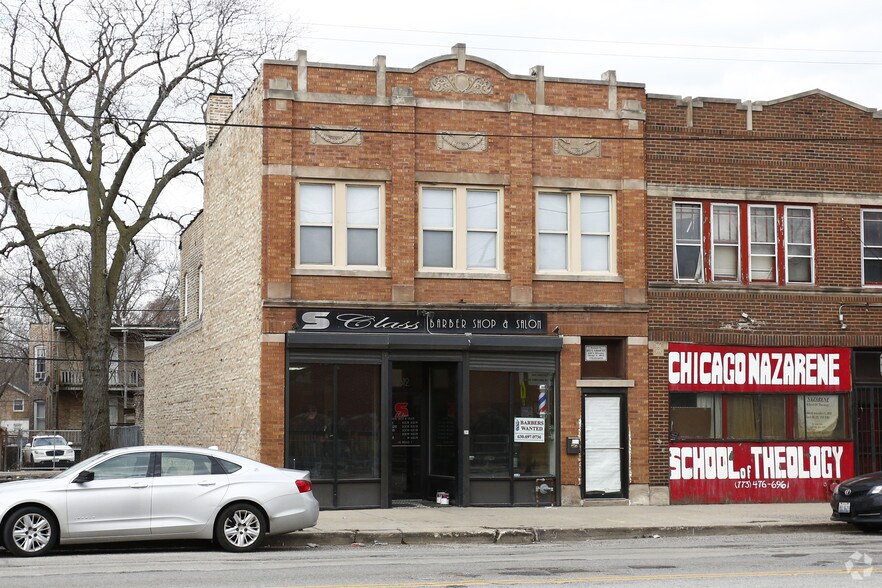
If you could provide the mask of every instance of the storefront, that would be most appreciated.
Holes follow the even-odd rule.
[[[559,361],[562,338],[549,334],[545,313],[430,310],[300,309],[295,329],[288,334],[285,431],[286,462],[311,471],[316,495],[323,508],[384,508],[401,504],[444,499],[460,506],[559,504],[558,495],[536,491],[542,484],[555,489],[559,470]]]
[[[853,476],[854,469],[851,415],[851,350],[839,348],[771,348],[710,346],[670,343],[668,351],[668,380],[670,415],[670,502],[674,503],[793,502],[827,500],[830,484]]]

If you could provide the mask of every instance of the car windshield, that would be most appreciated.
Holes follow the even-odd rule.
[[[39,437],[34,439],[33,446],[37,447],[42,446],[62,445],[66,445],[65,439],[61,436],[54,436],[50,437]]]

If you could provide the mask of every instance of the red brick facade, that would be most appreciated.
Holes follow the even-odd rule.
[[[666,485],[670,471],[668,451],[669,428],[667,343],[679,342],[732,346],[877,348],[882,346],[882,310],[862,306],[878,301],[878,289],[862,285],[861,209],[879,206],[882,189],[881,146],[873,138],[882,135],[882,121],[875,112],[817,90],[779,100],[752,104],[732,100],[694,99],[649,95],[647,103],[646,159],[647,171],[647,259],[650,312],[649,402],[650,406],[650,484]],[[793,205],[810,207],[813,215],[813,277],[809,283],[759,283],[752,280],[715,281],[708,275],[698,282],[674,279],[674,202]],[[705,254],[711,245],[706,234],[702,237]],[[844,309],[845,328],[840,324],[839,309]]]
[[[399,308],[510,309],[548,312],[549,331],[555,325],[566,338],[560,366],[561,462],[560,482],[576,496],[581,475],[581,457],[563,452],[566,436],[581,436],[581,337],[618,338],[627,343],[626,368],[617,378],[633,382],[628,394],[630,438],[630,484],[646,487],[648,447],[646,341],[647,328],[644,258],[644,167],[642,142],[644,91],[641,85],[602,81],[544,79],[544,75],[515,76],[486,61],[464,56],[464,47],[455,47],[452,55],[431,60],[411,70],[386,70],[381,60],[374,68],[329,66],[304,62],[273,62],[265,65],[261,82],[268,98],[264,102],[264,159],[262,248],[263,336],[282,335],[290,329],[297,307],[328,305]],[[351,180],[385,178],[385,275],[361,275],[357,272],[297,272],[295,241],[297,180],[339,177]],[[502,279],[463,275],[426,275],[419,272],[420,232],[418,186],[440,181],[450,185],[491,185],[502,190]],[[535,247],[537,190],[564,188],[609,193],[615,202],[613,236],[614,275],[605,279],[537,276]],[[264,343],[261,367],[261,458],[273,463],[282,462],[284,410],[284,355],[282,345]],[[555,137],[603,137],[599,158],[555,154]],[[439,150],[436,136],[442,131],[486,134],[486,151]],[[315,144],[309,130],[316,126],[361,128],[361,145]],[[432,79],[457,74],[485,81],[493,89],[485,93],[432,90]]]
[[[627,485],[622,494],[639,504],[668,502],[670,424],[667,351],[671,341],[729,346],[882,348],[882,312],[870,308],[877,291],[862,285],[862,209],[875,206],[882,189],[879,161],[882,120],[873,111],[818,91],[765,103],[646,95],[641,84],[619,83],[610,71],[600,81],[547,78],[541,66],[527,75],[513,75],[457,45],[452,52],[409,69],[387,69],[382,56],[371,67],[309,63],[303,51],[292,62],[266,62],[258,82],[228,122],[259,125],[262,172],[259,227],[260,365],[238,379],[243,389],[259,376],[259,458],[281,466],[286,457],[286,337],[304,307],[409,310],[524,311],[547,313],[549,334],[554,326],[562,336],[559,370],[559,501],[573,505],[585,499],[583,452],[567,453],[567,437],[585,438],[583,404],[587,395],[618,390],[627,398]],[[811,210],[812,236],[811,280],[791,283],[779,273],[776,282],[753,282],[744,266],[734,281],[674,279],[674,203],[738,204],[746,215],[750,205],[774,205],[781,215],[792,206]],[[310,182],[370,182],[381,187],[379,263],[376,268],[317,267],[298,264],[299,183]],[[421,188],[438,186],[497,189],[501,208],[499,231],[501,264],[491,272],[422,270]],[[540,272],[539,267],[537,203],[541,191],[610,195],[610,271]],[[216,188],[206,191],[206,223],[225,216],[241,195],[223,191],[225,172],[248,130],[223,129],[207,155]],[[592,341],[619,342],[622,366],[601,377],[588,373],[582,353]],[[225,283],[224,270],[206,261],[207,298],[202,337],[212,331],[213,306],[223,302],[223,294],[210,288]],[[205,252],[218,254],[222,236],[206,237]],[[247,185],[242,170],[228,185]],[[472,140],[443,143],[451,134]],[[843,328],[838,313],[845,308],[848,328]]]

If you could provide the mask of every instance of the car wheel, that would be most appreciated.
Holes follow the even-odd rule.
[[[55,519],[50,512],[43,508],[34,506],[25,506],[13,512],[3,529],[3,542],[8,552],[21,556],[38,556],[43,555],[54,547],[58,540],[59,531]]]
[[[244,552],[253,550],[262,545],[265,537],[267,524],[261,511],[251,504],[237,503],[228,506],[222,510],[215,523],[215,540],[222,549],[232,552]]]

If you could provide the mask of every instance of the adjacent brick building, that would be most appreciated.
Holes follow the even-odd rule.
[[[305,51],[293,62],[267,61],[252,88],[233,110],[231,96],[211,97],[204,211],[181,237],[184,293],[180,333],[147,353],[146,440],[213,444],[276,464],[309,468],[323,508],[386,507],[402,501],[436,499],[440,492],[459,505],[574,504],[593,498],[650,502],[645,244],[644,86],[618,82],[613,71],[596,80],[548,78],[540,65],[526,75],[513,75],[457,45],[451,52],[408,69],[387,68],[383,56],[367,67],[307,62]]]
[[[210,96],[204,210],[182,235],[182,332],[147,353],[146,440],[215,445],[272,463],[310,469],[323,508],[381,507],[442,496],[459,505],[576,504],[622,498],[635,503],[823,500],[831,483],[854,472],[882,468],[879,423],[882,308],[875,301],[882,278],[882,223],[879,113],[818,90],[767,102],[646,95],[641,84],[620,83],[612,71],[595,80],[551,78],[538,65],[527,75],[514,75],[456,45],[451,52],[408,69],[387,68],[381,55],[369,66],[311,63],[301,51],[295,61],[267,61],[254,85],[234,109],[231,95]]]
[[[881,468],[879,418],[882,309],[878,297],[882,276],[882,173],[878,138],[882,133],[880,113],[818,90],[765,102],[649,95],[647,102],[647,265],[650,309],[650,484],[670,487],[672,502],[703,502],[824,500],[832,480]]]

